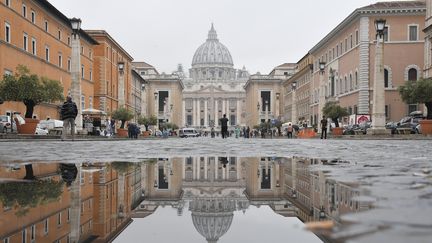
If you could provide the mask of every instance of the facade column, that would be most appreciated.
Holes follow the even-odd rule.
[[[196,176],[197,178],[195,179],[200,180],[200,176],[201,170],[200,172],[201,165],[201,161],[200,159],[202,158],[197,158],[196,165],[196,172],[197,170]]]
[[[71,203],[70,208],[71,208],[70,221],[70,242],[72,243],[76,243],[80,242],[80,218],[81,212],[80,214],[81,206],[81,198],[80,191],[81,187],[80,183],[81,179],[81,171],[82,169],[81,164],[76,164],[77,170],[77,177],[70,187],[70,199]]]
[[[214,159],[215,163],[214,170],[215,168],[215,172],[214,175],[215,173],[215,178],[213,179],[217,180],[218,178],[218,157],[215,157]]]
[[[226,172],[225,168],[222,167],[222,180],[226,180]]]
[[[183,158],[182,163],[182,179],[184,180],[185,179],[185,175],[186,161],[184,161],[188,158]]]
[[[197,101],[197,123],[198,127],[201,127],[201,101],[199,98]]]
[[[192,125],[195,126],[196,126],[196,99],[194,99],[192,100],[193,104],[192,115],[193,119],[191,120],[193,120]]]
[[[186,103],[184,99],[182,102],[182,111],[181,109],[182,113],[182,123],[183,127],[186,127],[186,111],[185,106],[186,108]]]
[[[197,179],[196,178],[196,172],[197,174],[196,167],[196,157],[193,158],[192,166],[193,176],[193,180]]]
[[[240,99],[237,99],[236,102],[236,110],[237,108],[236,112],[237,110],[236,114],[237,118],[236,116],[236,123],[237,125],[241,125],[241,103]]]
[[[207,156],[204,161],[204,179],[207,180],[208,178],[208,162],[209,158]]]
[[[215,115],[215,120],[214,120],[216,128],[218,125],[219,127],[219,122],[218,111],[219,107],[218,109],[218,101],[217,99],[213,101],[216,103],[214,103],[215,111],[214,109]]]
[[[225,115],[226,113],[226,99],[223,99],[222,102],[222,117],[224,113]]]
[[[208,127],[209,126],[208,117],[208,99],[205,99],[204,102],[204,126]]]
[[[118,73],[119,71],[118,80],[118,107],[125,107],[126,102],[125,99],[125,91],[124,74],[124,70],[125,66],[124,62],[120,62],[119,64],[118,62]]]
[[[292,120],[293,124],[298,124],[297,121],[297,113],[296,96],[296,91],[294,88],[292,91]]]
[[[237,174],[236,175],[236,179],[239,180],[241,176],[241,168],[240,164],[241,164],[240,158],[236,158],[236,170]]]

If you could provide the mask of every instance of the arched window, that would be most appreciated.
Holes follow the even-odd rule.
[[[387,88],[389,87],[389,71],[386,69],[384,69],[384,87]]]
[[[343,92],[342,82],[342,78],[340,78],[339,81],[339,93],[342,94]]]
[[[355,75],[355,89],[359,88],[358,87],[358,73],[356,70]]]
[[[417,71],[415,68],[410,68],[408,72],[408,81],[417,81],[418,76]]]
[[[352,74],[350,74],[349,77],[349,84],[350,90],[353,90],[353,85]]]
[[[347,78],[345,75],[344,82],[345,92],[348,92],[348,85]]]

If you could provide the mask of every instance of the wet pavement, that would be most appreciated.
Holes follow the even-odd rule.
[[[27,177],[23,163],[34,162],[33,167],[57,166],[54,162],[73,163],[92,173],[92,182],[99,180],[101,168],[110,167],[112,161],[134,162],[141,170],[133,172],[136,187],[128,189],[126,194],[133,197],[128,202],[129,207],[123,206],[124,216],[116,223],[123,233],[117,238],[117,242],[123,242],[141,233],[133,229],[137,226],[167,221],[189,222],[195,229],[195,238],[189,242],[206,242],[201,233],[204,229],[197,229],[196,222],[202,222],[202,217],[193,222],[193,215],[208,216],[203,212],[196,212],[194,205],[201,205],[196,209],[210,208],[221,200],[232,210],[227,215],[234,215],[232,223],[243,219],[243,206],[246,214],[258,215],[246,220],[258,223],[249,227],[265,227],[266,238],[279,242],[286,238],[276,223],[285,220],[286,228],[306,234],[293,241],[312,242],[304,228],[303,221],[324,242],[432,242],[432,141],[402,140],[296,140],[277,139],[273,140],[215,139],[184,139],[123,141],[77,141],[73,142],[41,141],[0,142],[1,180],[3,185]],[[218,242],[236,242],[247,239],[254,239],[254,231],[242,231],[242,224],[233,223],[232,227],[225,232]],[[146,234],[154,233],[152,242],[171,242],[169,238],[158,237],[158,230],[149,228]],[[94,216],[91,220],[93,230],[106,225],[94,223],[102,220]],[[219,158],[228,158],[227,171],[223,172],[223,160]],[[116,173],[110,175],[113,182],[121,183]],[[260,215],[267,220],[265,224],[260,224]],[[118,209],[111,209],[109,214],[118,213]],[[181,216],[177,216],[180,204],[182,209]],[[8,235],[0,230],[0,238]],[[211,164],[218,164],[211,173]],[[318,222],[323,224],[314,225],[307,222]],[[274,220],[275,226],[272,232],[271,224]],[[234,168],[230,158],[235,158]],[[87,235],[100,235],[93,232]],[[5,223],[3,215],[0,222]],[[301,221],[289,221],[295,218]],[[53,168],[58,173],[62,170]],[[187,223],[180,223],[182,228]],[[212,181],[207,178],[218,178]],[[230,177],[236,175],[235,180]]]

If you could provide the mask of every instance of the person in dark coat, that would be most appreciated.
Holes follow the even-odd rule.
[[[327,139],[327,127],[328,123],[326,118],[324,115],[323,117],[320,123],[321,123],[321,139]]]
[[[222,139],[227,138],[228,134],[228,121],[229,121],[226,117],[226,113],[225,115],[224,113],[223,118],[220,119],[221,129]]]
[[[72,97],[71,96],[67,96],[67,98],[66,102],[62,105],[60,114],[63,121],[62,141],[66,138],[67,131],[70,126],[71,131],[72,139],[73,140],[74,140],[75,128],[75,119],[78,113],[78,111],[76,103],[72,101]]]

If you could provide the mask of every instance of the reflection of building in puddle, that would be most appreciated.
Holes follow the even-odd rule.
[[[145,217],[154,212],[158,206],[164,206],[169,205],[177,209],[178,215],[182,215],[184,206],[188,204],[194,226],[199,233],[209,242],[217,242],[230,228],[235,211],[246,211],[251,204],[256,206],[269,205],[275,212],[285,216],[294,216],[294,209],[284,197],[283,189],[281,185],[283,177],[280,162],[269,158],[257,159],[226,157],[194,157],[174,159],[160,159],[155,163],[146,165],[142,171],[147,170],[147,174],[142,176],[147,183],[145,190],[145,199],[135,211],[134,216]],[[161,189],[159,183],[161,177],[169,184]],[[252,176],[251,170],[255,171]]]
[[[109,242],[131,222],[131,210],[139,204],[141,196],[141,167],[120,165],[117,169],[109,164],[58,164],[52,163],[48,164],[36,163],[10,167],[5,164],[0,165],[0,178],[26,179],[26,182],[0,184],[2,187],[0,199],[0,239],[5,242],[80,242],[91,239],[95,242]],[[23,192],[29,189],[35,190],[27,193],[14,193],[13,191],[20,188]]]
[[[362,202],[355,199],[360,195],[359,183],[339,182],[329,178],[325,175],[325,171],[319,170],[312,170],[310,166],[319,165],[328,161],[324,160],[303,158],[297,157],[292,158],[284,158],[283,162],[285,165],[284,172],[286,197],[297,207],[297,217],[305,222],[329,219],[336,221],[341,214],[353,213],[369,209],[371,203]]]

